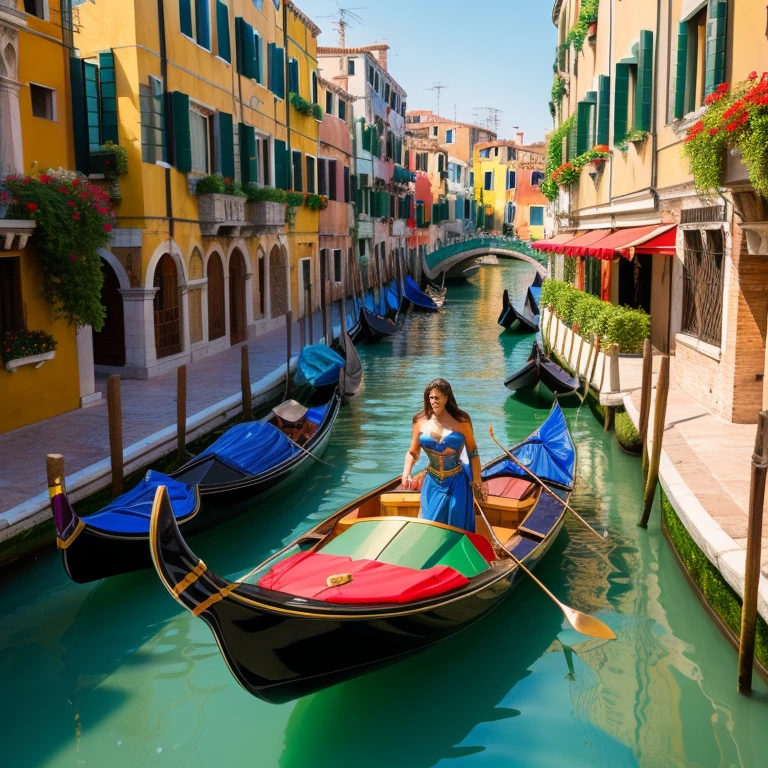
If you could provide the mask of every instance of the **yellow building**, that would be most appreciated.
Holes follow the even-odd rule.
[[[85,89],[93,88],[99,100],[87,101],[84,114],[90,145],[79,148],[79,165],[109,137],[127,151],[128,173],[112,185],[119,226],[109,250],[104,252],[106,280],[103,301],[108,310],[107,326],[94,340],[95,361],[101,370],[144,378],[216,352],[284,324],[287,310],[304,312],[304,286],[318,275],[318,213],[299,202],[286,216],[279,204],[254,197],[249,203],[228,180],[247,188],[269,187],[314,193],[317,187],[318,122],[311,106],[317,102],[316,38],[320,30],[289,1],[217,0],[135,0],[118,3],[99,0],[78,5],[75,44],[81,54]],[[207,176],[225,176],[227,187],[213,186]]]
[[[473,167],[474,171],[474,196],[477,207],[477,227],[486,231],[504,234],[515,234],[525,240],[539,240],[544,238],[546,230],[552,229],[546,223],[547,200],[537,189],[544,176],[545,159],[543,145],[525,146],[522,142],[522,134],[518,134],[518,141],[497,140],[477,143],[474,147]]]
[[[3,83],[0,92],[0,167],[3,177],[12,173],[30,174],[41,170],[74,167],[69,69],[71,34],[69,19],[59,0],[0,3],[0,57]],[[0,433],[39,421],[72,409],[94,398],[93,370],[89,358],[90,337],[86,331],[79,334],[62,319],[54,320],[51,307],[41,296],[42,268],[37,256],[33,221],[0,218],[0,239],[4,245],[0,250],[0,341],[8,331],[42,331],[53,336],[57,344],[56,353],[43,353],[44,360],[28,355],[5,364],[0,371]]]

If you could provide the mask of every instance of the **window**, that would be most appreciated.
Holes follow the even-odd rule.
[[[167,162],[167,154],[165,134],[164,107],[164,95],[162,89],[162,83],[159,79],[149,76],[149,84],[140,84],[140,99],[142,150],[142,161],[152,163]]]
[[[318,79],[317,72],[313,70],[311,78],[312,102],[316,104],[319,103],[318,90]]]
[[[532,171],[531,178],[531,186],[538,186],[544,180],[545,176],[544,172],[538,171]]]
[[[484,173],[484,191],[493,191],[494,172],[492,171],[488,171]]]
[[[516,189],[516,171],[507,169],[506,176],[506,190]]]
[[[315,174],[316,159],[308,155],[306,157],[306,176],[307,182],[306,191],[309,193],[316,193]]]
[[[419,171],[428,172],[428,165],[429,157],[428,153],[422,152],[416,152],[416,170]]]
[[[387,103],[388,102],[390,101],[391,93],[391,87],[389,83],[387,83],[389,82],[385,83],[384,92],[384,99]]]
[[[544,226],[544,206],[530,206],[530,226]]]
[[[431,137],[436,138],[438,137],[438,126],[435,126],[431,127],[430,132]]]
[[[481,149],[479,154],[480,158],[490,158],[490,148],[485,148],[487,149]]]
[[[300,192],[305,191],[303,190],[302,171],[302,153],[297,150],[293,150],[292,155],[293,177],[293,191]]]
[[[354,75],[355,73],[355,60],[353,59],[348,59],[347,64],[347,74],[350,75]]]
[[[371,65],[368,68],[368,82],[370,85],[374,85],[374,69]]]
[[[270,186],[270,140],[268,135],[257,136],[257,150],[261,159],[259,166],[261,172],[260,183],[265,186]]]
[[[325,110],[328,115],[333,115],[334,111],[333,107],[334,97],[333,93],[330,91],[326,91],[326,101]]]
[[[351,187],[350,170],[348,166],[344,166],[344,202],[349,203],[351,199]]]
[[[514,223],[515,215],[515,204],[511,202],[507,202],[505,210],[505,223],[510,225]]]
[[[380,86],[379,79],[379,75],[377,71],[374,71],[374,89],[378,94]]]
[[[601,298],[601,281],[602,261],[593,257],[585,257],[584,288],[585,293]]]
[[[648,131],[651,127],[651,119],[653,88],[653,32],[646,30],[640,30],[639,42],[632,47],[636,54],[629,58],[623,59],[616,64],[615,77],[614,141],[619,142],[626,136],[630,129]],[[589,130],[585,127],[582,131],[582,142],[586,141],[585,133]],[[594,115],[590,114],[590,123],[594,123]]]
[[[299,93],[299,61],[293,58],[288,58],[288,89],[289,93]]]
[[[24,11],[33,16],[43,19],[47,19],[47,4],[45,0],[24,0]],[[15,7],[15,4],[10,7]]]
[[[684,233],[683,307],[681,331],[697,338],[706,343],[720,346],[722,329],[723,273],[724,250],[723,250],[723,229],[689,230]]]
[[[451,129],[446,131],[445,138],[445,143],[450,144],[455,143],[455,129]]]
[[[338,283],[342,281],[342,252],[340,249],[336,249],[333,251],[334,263],[333,261],[334,266],[333,271],[334,281]]]
[[[189,111],[190,135],[192,155],[192,170],[199,171],[203,173],[211,173],[211,138],[212,134],[211,127],[211,116],[206,112],[196,107],[191,107]]]
[[[346,103],[343,99],[339,98],[338,101],[338,116],[341,120],[346,121]]]
[[[328,196],[328,160],[323,158],[318,158],[318,194]]]
[[[53,89],[30,83],[30,91],[33,116],[53,121],[56,119],[55,112],[55,92]]]
[[[337,193],[337,160],[328,160],[328,187],[329,189],[328,196],[330,200],[338,200]]]
[[[507,147],[507,161],[513,161],[517,159],[517,152],[516,148],[512,147]]]
[[[23,305],[21,288],[20,267],[20,257],[2,257],[0,261],[0,338],[2,338],[5,332],[13,330],[20,330],[24,328]]]
[[[470,187],[474,187],[474,171],[470,171],[469,176],[469,185]]]

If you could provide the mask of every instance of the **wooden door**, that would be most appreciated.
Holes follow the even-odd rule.
[[[230,340],[232,345],[245,341],[247,337],[246,328],[246,308],[245,303],[246,273],[244,260],[241,253],[237,250],[232,253],[230,260],[229,278],[230,320]]]
[[[158,289],[154,299],[154,320],[156,351],[156,355],[158,359],[181,352],[181,335],[180,312],[176,266],[170,254],[164,254],[156,266],[153,284]]]
[[[94,363],[102,365],[123,366],[126,361],[123,299],[119,292],[119,281],[113,268],[106,262],[102,261],[102,271],[104,278],[101,293],[101,301],[106,310],[106,314],[104,326],[100,332],[93,331],[93,345]]]
[[[225,301],[223,265],[219,254],[214,252],[209,258],[207,268],[207,276],[208,280],[207,291],[208,315],[208,337],[210,341],[223,337],[226,331],[225,316]]]

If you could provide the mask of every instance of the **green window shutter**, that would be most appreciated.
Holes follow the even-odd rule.
[[[262,39],[258,34],[254,32],[254,44],[255,66],[255,79],[259,84],[263,84],[262,52]]]
[[[87,130],[87,121],[84,64],[81,59],[72,56],[69,60],[70,64],[71,93],[73,113],[73,127],[76,170],[86,174],[89,174],[89,142]]]
[[[632,124],[634,129],[651,131],[653,84],[653,32],[648,30],[641,30],[638,54],[637,79],[635,94],[633,119]]]
[[[88,142],[88,147],[90,151],[94,151],[98,149],[101,143],[101,133],[99,99],[99,69],[98,65],[85,62],[84,67],[85,101],[86,109],[86,118]]]
[[[288,89],[289,93],[299,93],[299,62],[295,59],[288,59],[288,70],[289,80]]]
[[[101,129],[101,142],[111,141],[118,145],[118,127],[114,55],[111,50],[99,53],[100,107]]]
[[[253,127],[239,122],[240,158],[241,181],[244,187],[249,183],[258,181],[258,173],[256,151],[255,133]]]
[[[592,104],[585,101],[577,103],[577,119],[576,123],[577,127],[576,154],[579,155],[591,149],[589,145],[589,131],[591,120],[591,116]]]
[[[191,8],[191,0],[179,0],[180,20],[180,28],[181,32],[189,37],[193,37],[192,13]]]
[[[578,153],[578,110],[577,108],[576,118],[573,122],[573,124],[567,138],[567,160],[573,159]]]
[[[231,63],[231,55],[230,32],[228,16],[228,6],[220,0],[217,0],[216,5],[217,46],[217,52],[219,57],[230,63]]]
[[[600,75],[598,82],[597,132],[597,137],[596,144],[609,145],[610,119],[610,79],[608,76]]]
[[[195,0],[196,21],[197,41],[200,46],[209,50],[211,49],[210,25],[210,13],[209,0]]]
[[[235,178],[234,138],[233,135],[233,119],[231,114],[218,111],[217,114],[219,133],[219,147],[220,167],[221,173],[224,177]]]
[[[180,172],[189,172],[192,168],[192,156],[189,111],[189,96],[179,91],[173,91],[171,95],[174,147],[174,165]]]
[[[361,144],[363,151],[369,152],[371,151],[370,136],[367,127],[364,122],[361,125]]]
[[[286,143],[277,139],[273,141],[274,147],[275,177],[275,187],[285,190],[290,189],[290,175],[288,165],[288,157]]]
[[[725,81],[725,65],[727,17],[728,5],[727,0],[709,0],[706,34],[705,94],[705,96],[715,91],[716,87]]]
[[[679,119],[683,117],[686,111],[685,106],[688,48],[688,26],[687,22],[680,22],[678,26],[677,42],[676,65],[674,72],[672,86],[670,90],[672,94],[672,115],[675,119]]]
[[[271,64],[270,69],[270,89],[274,94],[280,98],[285,98],[285,72],[284,49],[277,47],[274,43],[270,43],[271,54],[270,59]]]
[[[294,150],[292,154],[292,189],[297,192],[304,192],[303,182],[302,161],[302,155],[300,151]]]
[[[616,71],[614,91],[614,143],[619,143],[627,136],[628,118],[629,76],[629,65],[620,62],[616,64]]]
[[[256,59],[256,40],[253,27],[240,17],[236,17],[236,41],[237,71],[242,75],[249,78],[258,79],[258,63]]]

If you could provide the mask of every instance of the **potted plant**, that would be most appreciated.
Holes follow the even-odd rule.
[[[223,177],[219,173],[201,178],[197,183],[195,191],[198,198],[200,222],[216,227],[216,235],[218,225],[227,225],[232,226],[245,223],[245,209],[246,195],[240,184],[228,177]]]
[[[114,179],[127,174],[128,168],[127,150],[123,147],[115,144],[111,141],[108,141],[99,147],[99,149],[90,153],[89,169],[92,174],[99,174],[108,179]]]
[[[40,368],[46,361],[54,358],[57,343],[53,336],[42,331],[28,331],[24,329],[9,331],[4,334],[2,345],[2,356],[5,369],[13,374],[17,368],[27,365],[32,365],[36,368]]]
[[[249,223],[258,226],[284,226],[286,218],[286,194],[284,190],[268,187],[256,187],[250,186],[245,189],[246,197],[246,217]]]

